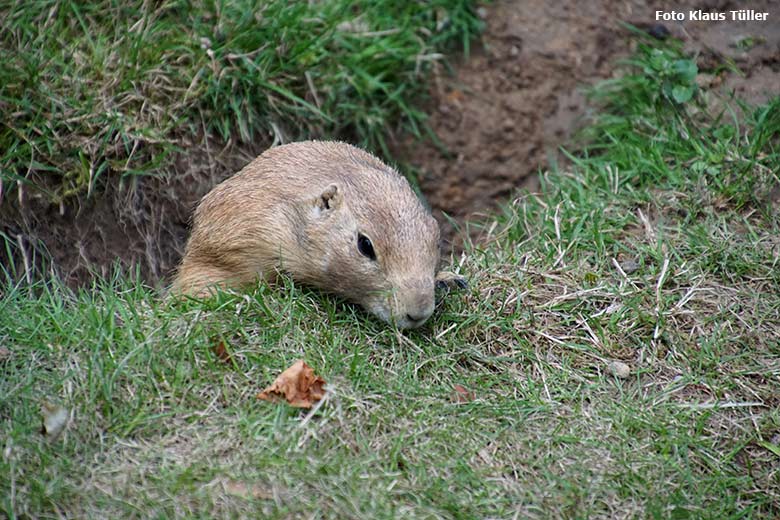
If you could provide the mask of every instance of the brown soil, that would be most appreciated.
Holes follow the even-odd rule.
[[[601,0],[587,1],[504,0],[479,8],[486,25],[482,42],[475,42],[470,57],[461,57],[453,75],[439,73],[431,89],[430,122],[444,150],[431,143],[406,140],[395,144],[395,154],[419,169],[421,187],[444,228],[446,237],[453,240],[453,227],[444,217],[444,212],[460,224],[491,212],[520,187],[535,189],[538,170],[561,158],[557,150],[571,139],[574,131],[588,118],[588,105],[581,88],[613,75],[618,59],[630,54],[633,40],[621,22],[659,31],[654,15],[656,9],[679,10],[694,8],[720,12],[741,8],[741,2],[720,0],[676,1]],[[39,257],[50,254],[60,276],[73,284],[89,280],[93,271],[106,276],[112,263],[138,266],[142,277],[153,284],[170,275],[183,251],[189,218],[197,200],[220,180],[241,167],[270,143],[257,143],[251,147],[226,147],[199,137],[192,145],[193,152],[176,166],[174,179],[135,178],[79,206],[50,207],[40,199],[22,194],[22,212],[15,201],[0,207],[0,230],[17,245],[13,256],[19,273],[24,273],[24,265],[40,264]],[[699,54],[699,67],[719,74],[701,78],[721,90],[735,89],[738,96],[757,103],[780,91],[780,7],[770,0],[754,0],[749,8],[770,13],[768,22],[666,22],[664,28],[684,41],[690,51]],[[744,77],[720,69],[727,57],[744,72]],[[743,51],[737,43],[751,37],[755,45]]]
[[[708,79],[724,89],[735,89],[739,97],[757,103],[780,91],[780,10],[770,0],[751,2],[750,9],[769,12],[775,22],[655,22],[655,11],[701,9],[710,12],[725,12],[743,7],[732,1],[645,2],[630,0],[577,1],[505,0],[481,8],[486,26],[481,44],[475,47],[468,58],[461,58],[454,75],[440,74],[431,90],[432,101],[428,106],[429,119],[441,145],[411,140],[397,143],[396,152],[418,170],[421,188],[457,249],[459,240],[444,213],[459,225],[492,212],[518,188],[536,189],[538,169],[562,160],[559,150],[588,117],[588,105],[582,89],[612,75],[619,60],[630,55],[634,41],[623,22],[655,32],[664,31],[683,40],[688,50],[700,56],[699,64],[704,70],[720,68],[728,57],[745,73],[745,77],[724,71]],[[736,43],[752,37],[756,45],[748,50],[741,50]]]
[[[151,284],[164,284],[172,275],[183,253],[192,214],[198,201],[216,184],[246,164],[270,145],[270,141],[244,145],[228,144],[198,136],[187,156],[181,156],[173,166],[171,178],[137,177],[124,179],[117,185],[109,183],[100,195],[57,207],[48,203],[46,199],[23,190],[17,200],[0,199],[0,232],[12,240],[12,262],[0,250],[0,266],[9,264],[19,277],[35,278],[51,272],[73,287],[87,283],[96,275],[108,278],[116,266],[125,269],[137,270],[142,279]]]

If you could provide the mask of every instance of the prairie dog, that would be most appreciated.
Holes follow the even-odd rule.
[[[288,273],[294,280],[341,296],[360,305],[379,318],[402,328],[419,327],[430,317],[434,309],[436,276],[440,256],[438,224],[418,198],[404,177],[372,155],[353,146],[339,142],[304,141],[270,148],[233,176],[218,185],[201,200],[196,210],[192,232],[171,292],[199,296],[207,295],[215,286],[238,287],[256,282],[258,278],[273,280],[278,272]]]

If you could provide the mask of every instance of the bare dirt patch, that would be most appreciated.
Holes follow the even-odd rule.
[[[215,185],[242,167],[271,144],[271,140],[239,145],[198,136],[192,144],[191,152],[178,158],[169,177],[128,177],[117,183],[108,183],[103,193],[53,207],[45,197],[22,190],[18,200],[0,205],[0,231],[13,240],[15,248],[12,259],[0,257],[0,265],[13,262],[17,275],[33,277],[51,271],[72,286],[88,283],[96,274],[107,278],[115,266],[136,269],[145,281],[154,284],[171,277],[183,253],[192,214],[199,199]]]
[[[457,237],[445,213],[459,225],[491,212],[519,188],[536,189],[538,170],[563,160],[559,150],[587,120],[590,109],[582,89],[614,75],[620,59],[629,56],[635,43],[625,22],[662,36],[680,37],[690,52],[699,56],[699,67],[710,74],[707,87],[717,87],[723,92],[736,91],[737,96],[757,104],[780,92],[780,11],[769,1],[751,2],[750,9],[768,12],[775,22],[655,22],[655,10],[723,12],[746,7],[737,1],[649,2],[621,0],[543,2],[514,0],[493,3],[480,9],[486,25],[482,40],[475,45],[468,59],[462,56],[453,74],[440,73],[431,89],[432,101],[427,105],[431,124],[441,144],[407,139],[397,144],[397,154],[418,169],[420,186],[445,229],[445,235],[457,249],[463,237]],[[741,73],[728,69],[729,62],[739,68]]]

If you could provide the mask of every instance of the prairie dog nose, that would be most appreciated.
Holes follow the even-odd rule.
[[[426,320],[430,315],[430,313],[422,314],[413,314],[407,313],[406,317],[408,321],[412,322],[413,324],[417,322],[422,322]]]
[[[433,295],[423,293],[416,296],[411,304],[407,309],[405,317],[408,321],[410,327],[416,327],[423,324],[433,313],[435,305]]]

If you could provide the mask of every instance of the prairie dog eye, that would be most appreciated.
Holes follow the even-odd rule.
[[[370,239],[364,235],[359,233],[357,240],[357,246],[360,253],[364,256],[372,260],[376,261],[376,255],[372,243]]]

